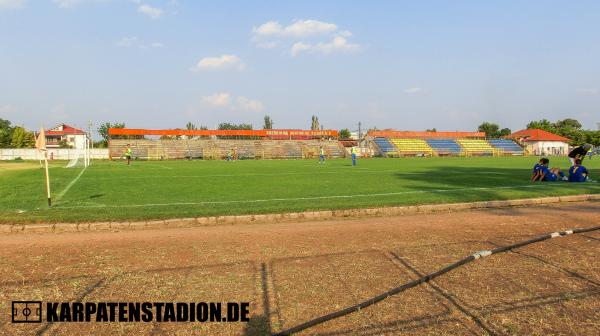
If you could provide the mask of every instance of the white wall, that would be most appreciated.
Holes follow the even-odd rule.
[[[26,148],[28,149],[0,149],[0,160],[13,160],[18,157],[22,158],[24,160],[38,160],[43,159],[43,153],[35,149]],[[48,149],[48,158],[56,160],[69,160],[74,158],[80,154],[83,156],[83,149],[68,149],[58,148],[56,149]],[[99,148],[90,150],[91,159],[108,159],[108,148]]]
[[[569,147],[568,143],[561,142],[557,141],[537,141],[535,142],[528,142],[527,148],[530,153],[534,155],[567,155],[569,151]]]

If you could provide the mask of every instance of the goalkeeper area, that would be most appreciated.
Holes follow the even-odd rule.
[[[50,209],[45,205],[44,190],[44,174],[38,162],[0,162],[0,223],[38,223],[145,220],[209,216],[278,213],[425,204],[435,204],[600,193],[600,184],[595,182],[583,183],[530,183],[531,169],[539,157],[434,157],[429,158],[377,159],[361,159],[355,168],[349,159],[330,159],[321,165],[316,160],[251,160],[229,161],[200,160],[156,161],[133,161],[130,167],[122,160],[106,161],[94,160],[90,166],[79,165],[67,170],[65,161],[51,161],[50,176],[53,205]],[[600,161],[586,159],[585,164],[592,173],[592,178],[596,180]],[[565,157],[551,157],[551,166],[567,167],[568,161]]]

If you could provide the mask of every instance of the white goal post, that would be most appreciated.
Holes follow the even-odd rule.
[[[84,148],[75,150],[77,151],[74,157],[70,159],[70,160],[64,168],[84,167],[88,167],[91,163],[91,147],[92,143],[88,135],[86,135],[84,143]]]

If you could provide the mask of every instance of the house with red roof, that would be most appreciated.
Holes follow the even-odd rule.
[[[569,143],[570,139],[550,132],[539,129],[525,129],[513,133],[506,137],[514,139],[518,143],[522,145],[529,154],[536,155],[567,155],[569,151]]]
[[[86,134],[83,130],[64,124],[60,124],[53,128],[46,130],[45,129],[46,143],[47,148],[58,148],[62,145],[66,145],[72,148],[81,149],[85,148],[85,144]]]

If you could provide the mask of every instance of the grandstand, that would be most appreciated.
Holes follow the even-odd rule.
[[[386,156],[396,156],[397,152],[396,148],[387,138],[383,137],[375,137],[374,139],[373,137],[373,142],[376,146],[381,154],[381,155]]]
[[[318,156],[319,149],[322,145],[327,156],[333,158],[346,156],[346,151],[340,142],[331,140],[337,138],[338,132],[334,130],[157,130],[112,128],[108,130],[111,137],[109,143],[109,158],[118,158],[122,156],[127,144],[131,144],[133,156],[137,159],[153,160],[176,159],[225,159],[231,151],[236,159],[282,159],[313,158]],[[160,139],[146,138],[159,135]]]
[[[504,154],[511,155],[524,155],[524,149],[512,140],[506,139],[490,139],[489,142],[492,146]]]
[[[131,144],[134,158],[149,160],[184,159],[225,159],[231,152],[236,159],[297,159],[318,157],[320,146],[324,148],[327,157],[334,158],[348,157],[350,147],[358,145],[356,140],[337,140],[337,131],[327,130],[309,131],[295,130],[171,130],[110,129],[109,154],[111,158],[121,158],[127,143]],[[480,132],[411,132],[386,130],[387,131],[369,131],[367,138],[369,148],[383,157],[413,156],[504,155],[524,155],[523,149],[513,141],[508,139],[497,139],[485,140],[485,134]],[[160,139],[152,138],[161,135]]]
[[[457,143],[462,147],[465,154],[468,155],[494,155],[495,151],[493,147],[485,140],[481,139],[457,139]]]
[[[197,139],[163,140],[141,139],[111,139],[109,147],[109,158],[120,158],[123,154],[127,143],[131,144],[132,152],[135,159],[152,160],[185,159],[203,159],[216,160],[225,159],[230,151],[233,151],[237,159],[287,159],[314,158],[318,157],[319,147],[323,146],[327,157],[337,158],[346,156],[344,147],[336,141],[302,140],[211,140]]]
[[[372,139],[374,146],[379,148],[379,151],[383,154],[391,153],[395,151],[401,156],[411,155],[420,156],[437,156],[460,155],[465,153],[462,147],[455,141],[458,139],[483,139],[486,135],[481,132],[417,132],[405,131],[385,130],[381,131],[377,130],[372,130],[368,132],[368,137]],[[393,150],[387,144],[394,144],[397,150]]]
[[[456,141],[452,139],[427,139],[426,141],[436,154],[440,156],[449,155],[459,155],[462,153],[462,149]]]
[[[381,131],[373,130],[368,132],[368,137],[371,141],[373,147],[377,148],[380,153],[385,156],[405,156],[409,155],[422,156],[452,156],[463,155],[467,156],[478,155],[523,155],[524,151],[518,144],[511,140],[507,139],[494,139],[486,140],[484,132],[418,132],[387,130]]]
[[[425,140],[420,139],[408,138],[391,138],[391,143],[397,147],[400,156],[412,155],[419,156],[431,156],[433,152],[432,148],[428,144]]]

